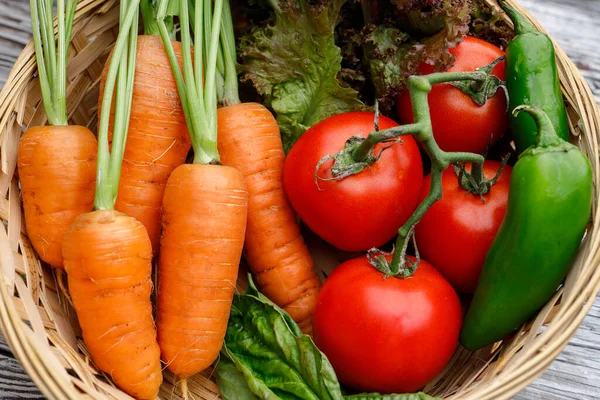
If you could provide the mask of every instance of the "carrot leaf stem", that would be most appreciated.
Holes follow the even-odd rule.
[[[224,77],[223,88],[223,94],[221,98],[221,103],[227,106],[240,103],[238,85],[238,80],[236,66],[236,49],[234,29],[230,5],[230,0],[224,0],[223,11],[223,16],[221,22],[221,50],[224,60],[224,68],[223,72]]]
[[[190,5],[192,9],[190,15],[194,16],[188,21],[192,22],[192,28],[194,32],[194,74],[198,77],[204,77],[203,64],[203,38],[204,28],[203,24],[197,24],[192,21],[203,21],[204,8],[200,6],[196,7],[192,2]],[[204,79],[200,79],[196,86],[196,90],[200,102],[202,102],[201,107],[204,108],[202,91],[203,93]],[[182,33],[184,28],[182,27]]]
[[[206,84],[204,92],[205,100],[206,113],[208,117],[209,129],[204,137],[206,145],[211,151],[214,146],[214,152],[217,153],[217,127],[216,121],[217,109],[216,84],[216,68],[217,56],[219,49],[221,26],[221,22],[223,7],[223,0],[214,0],[214,15],[212,19],[212,28],[210,32],[210,46],[207,50],[209,51],[208,56],[206,72]]]
[[[57,20],[58,28],[57,33],[58,51],[57,58],[56,79],[57,81],[54,90],[56,94],[55,105],[57,109],[57,114],[62,117],[64,115],[64,120],[60,122],[65,125],[67,124],[66,117],[67,112],[66,109],[66,65],[67,59],[62,55],[66,55],[67,49],[66,51],[65,35],[65,0],[57,0]]]
[[[157,17],[158,1],[156,0],[141,0],[140,7],[144,29],[144,34],[154,36],[160,36],[160,32],[156,17]],[[179,9],[179,0],[169,0],[165,17],[165,24],[169,33],[170,40],[175,40],[176,32],[174,20],[174,16],[178,15]]]
[[[32,19],[32,28],[33,38],[36,55],[36,60],[38,68],[38,74],[40,82],[41,91],[43,102],[45,106],[48,119],[52,125],[56,120],[53,108],[50,106],[52,102],[52,91],[49,85],[48,74],[46,62],[46,58],[44,56],[43,44],[44,42],[43,37],[44,31],[41,27],[40,20],[41,18],[38,0],[31,0],[30,4]]]
[[[76,6],[76,0],[57,0],[56,31],[55,36],[55,24],[52,14],[54,0],[30,0],[33,38],[43,103],[49,123],[53,125],[68,125],[68,119],[66,101],[66,92],[68,49],[72,33],[72,27]]]
[[[96,190],[94,210],[113,209],[117,195],[122,161],[126,141],[133,89],[133,78],[135,67],[135,58],[137,42],[137,31],[140,0],[121,0],[121,6],[120,31],[114,46],[106,78],[100,117],[98,137],[98,152]],[[114,120],[112,140],[112,151],[109,151],[108,134],[110,111],[114,103]]]
[[[167,37],[164,19],[166,15],[167,0],[161,0],[157,16],[157,22],[164,45],[174,74],[182,104],[194,152],[194,163],[203,164],[214,163],[219,161],[216,139],[217,135],[216,123],[217,91],[216,84],[220,29],[220,23],[223,6],[223,0],[215,0],[213,8],[211,0],[180,0],[180,16],[183,68],[182,72],[174,52],[173,46]],[[192,30],[194,48],[192,61]]]
[[[55,92],[54,81],[56,66],[56,47],[54,39],[54,25],[52,15],[52,1],[49,2],[44,0],[40,0],[39,3],[41,13],[42,21],[41,25],[42,29],[42,34],[44,54],[44,58],[49,79],[49,85],[54,95]]]

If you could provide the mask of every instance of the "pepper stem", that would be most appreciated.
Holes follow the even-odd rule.
[[[513,109],[513,115],[516,117],[519,113],[523,111],[530,115],[534,120],[538,130],[536,138],[535,138],[533,147],[547,147],[558,146],[566,142],[557,135],[557,134],[551,121],[546,113],[538,107],[530,105],[522,105]]]
[[[534,27],[532,23],[527,20],[523,15],[518,12],[513,8],[509,6],[502,0],[498,0],[499,4],[513,22],[514,24],[514,30],[517,36],[518,35],[530,33],[539,33],[539,31]]]

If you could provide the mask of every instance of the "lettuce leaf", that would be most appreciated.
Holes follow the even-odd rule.
[[[453,64],[455,57],[449,53],[449,48],[457,46],[468,32],[468,26],[470,19],[470,9],[468,0],[391,0],[391,9],[385,13],[394,17],[384,19],[383,23],[375,26],[367,25],[363,31],[365,56],[378,97],[384,100],[393,96],[404,87],[409,76],[417,74],[420,63],[434,64],[436,70],[445,70]]]
[[[287,152],[299,137],[311,126],[332,115],[363,108],[356,90],[339,84],[338,77],[341,70],[342,55],[335,43],[334,30],[342,6],[346,0],[270,0],[274,15],[274,20],[266,26],[255,28],[241,39],[240,47],[241,71],[245,80],[250,80],[264,99],[264,103],[274,111],[281,130],[284,147]]]
[[[515,35],[514,30],[510,28],[508,24],[502,17],[500,9],[496,9],[483,0],[471,0],[471,19],[469,31],[469,35],[483,40],[493,44],[503,49],[512,41]]]

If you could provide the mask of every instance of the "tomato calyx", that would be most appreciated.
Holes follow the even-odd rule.
[[[414,225],[408,236],[412,238],[413,245],[415,250],[415,258],[406,256],[409,240],[405,240],[404,247],[400,253],[402,256],[400,263],[395,264],[387,261],[391,254],[392,258],[397,252],[394,250],[390,253],[385,252],[376,248],[372,249],[367,252],[367,259],[371,265],[380,272],[384,274],[384,280],[393,277],[403,279],[411,277],[415,273],[420,262],[420,254],[417,245],[414,232]],[[401,268],[395,270],[395,265],[402,266]]]
[[[494,184],[498,181],[511,155],[507,154],[502,160],[500,167],[492,179],[487,179],[484,177],[482,165],[472,165],[470,173],[467,169],[464,163],[453,163],[452,166],[457,176],[460,187],[466,191],[474,195],[479,195],[482,201],[485,202],[484,194],[489,193]]]
[[[333,155],[327,155],[318,162],[315,169],[315,183],[320,190],[318,183],[319,180],[325,181],[340,180],[350,176],[361,172],[375,162],[378,161],[385,150],[398,143],[402,143],[402,139],[395,136],[387,140],[381,140],[376,143],[384,143],[389,142],[390,144],[382,148],[375,155],[374,144],[365,143],[369,138],[365,138],[358,136],[352,136],[346,142],[343,149],[339,152]],[[335,160],[330,169],[331,174],[330,178],[319,176],[319,171],[324,163],[330,160]],[[375,133],[379,132],[379,118],[380,114],[377,100],[375,103],[374,128]]]
[[[493,69],[501,62],[505,59],[505,56],[501,56],[488,65],[477,69],[476,71],[486,74],[484,78],[479,80],[450,82],[450,84],[457,88],[470,97],[477,105],[482,106],[486,103],[487,100],[495,96],[498,90],[502,89],[506,97],[506,103],[508,108],[509,98],[506,83],[496,76],[492,74]]]
[[[388,149],[395,144],[403,141],[400,139],[395,139],[388,145],[380,149],[376,154],[372,147],[364,157],[358,158],[355,155],[356,151],[366,139],[358,136],[352,136],[346,142],[343,149],[339,152],[333,155],[328,155],[322,158],[317,164],[315,170],[315,184],[320,188],[317,181],[329,181],[340,180],[350,176],[361,172],[379,159],[384,151]],[[335,160],[330,169],[331,177],[325,177],[318,175],[324,163],[330,160]]]

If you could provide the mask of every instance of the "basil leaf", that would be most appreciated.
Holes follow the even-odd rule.
[[[249,388],[246,382],[243,374],[239,371],[234,363],[226,357],[222,356],[219,361],[216,368],[216,381],[222,396],[224,400],[258,400],[258,399]]]
[[[223,348],[223,352],[234,364],[244,377],[249,388],[255,395],[262,399],[342,400],[343,396],[335,372],[324,354],[319,351],[309,336],[302,334],[299,328],[290,316],[257,291],[251,279],[250,286],[246,294],[234,296],[231,314]]]
[[[419,392],[419,393],[406,394],[402,394],[382,395],[378,393],[363,394],[344,396],[344,400],[441,400],[441,399],[427,395],[423,393]]]

